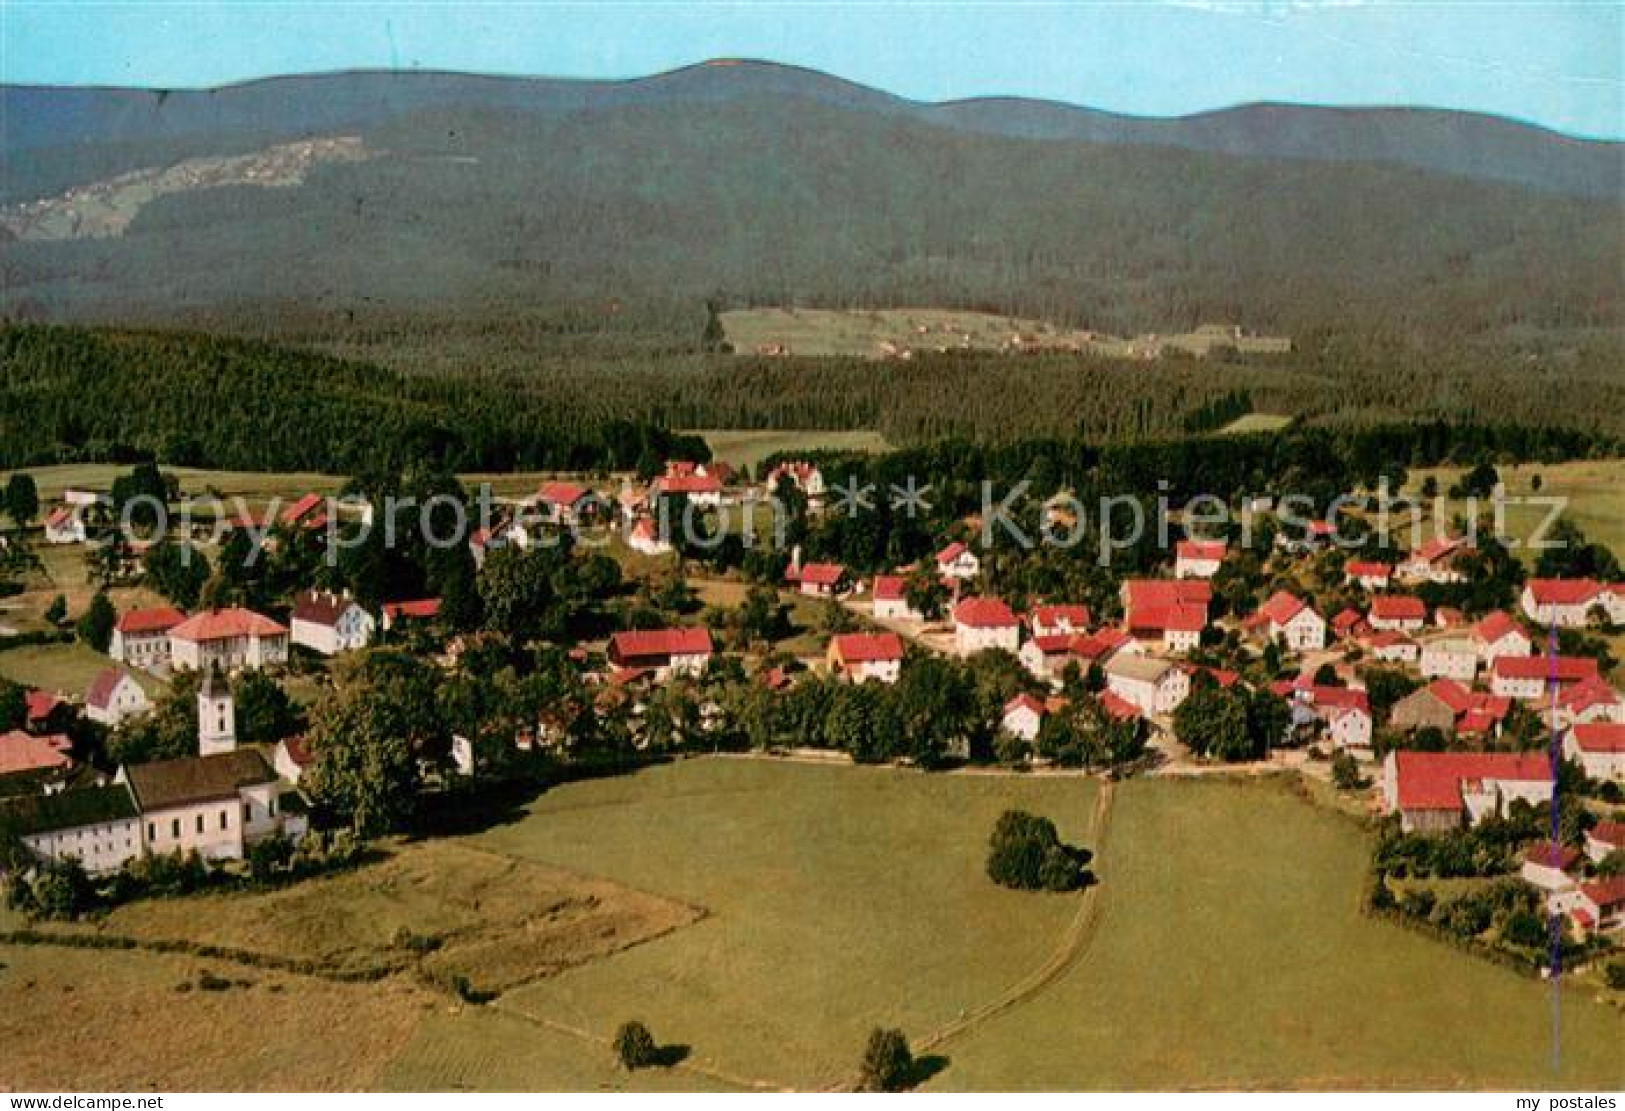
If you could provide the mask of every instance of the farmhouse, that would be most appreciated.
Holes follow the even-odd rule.
[[[1601,821],[1587,831],[1585,839],[1585,852],[1589,859],[1599,863],[1611,854],[1625,850],[1625,822],[1615,821]]]
[[[1142,642],[1154,643],[1170,654],[1192,651],[1199,646],[1201,635],[1207,624],[1207,612],[1204,605],[1173,604],[1169,605],[1143,605],[1130,610],[1127,616],[1129,635]]]
[[[88,531],[80,509],[72,506],[65,505],[53,509],[44,519],[44,538],[48,544],[57,545],[82,544],[88,539]]]
[[[1344,583],[1351,585],[1357,585],[1368,591],[1388,590],[1392,576],[1392,568],[1386,563],[1371,561],[1350,561],[1344,567]]]
[[[295,597],[291,619],[291,641],[326,656],[365,647],[371,640],[375,627],[375,619],[346,592],[342,594],[329,591],[306,590]]]
[[[1373,722],[1368,697],[1364,690],[1317,684],[1302,684],[1293,685],[1292,694],[1296,701],[1312,709],[1316,718],[1323,723],[1328,737],[1336,748],[1353,750],[1368,755],[1372,744]]]
[[[561,526],[570,526],[581,523],[590,517],[597,502],[596,496],[589,488],[576,483],[561,481],[544,482],[527,505],[541,513],[546,522]]]
[[[1379,631],[1391,631],[1414,632],[1419,631],[1427,624],[1427,608],[1420,598],[1408,595],[1379,595],[1371,600],[1368,620],[1372,628]]]
[[[1126,617],[1126,623],[1132,624],[1134,610],[1152,607],[1179,606],[1200,606],[1205,613],[1213,594],[1211,583],[1203,580],[1126,579],[1122,584],[1120,594]]]
[[[1351,607],[1346,607],[1333,616],[1329,624],[1330,634],[1341,641],[1369,634],[1371,629],[1363,614]]]
[[[1543,755],[1492,753],[1436,753],[1401,750],[1389,753],[1384,764],[1382,789],[1387,812],[1399,812],[1404,831],[1434,831],[1458,828],[1464,823],[1476,824],[1491,814],[1505,816],[1510,802],[1518,798],[1534,806],[1550,799],[1553,781],[1550,765]]]
[[[1531,639],[1512,617],[1503,611],[1497,610],[1485,616],[1473,627],[1472,634],[1473,640],[1484,663],[1489,664],[1500,656],[1527,656],[1534,650]]]
[[[107,726],[118,726],[128,719],[147,713],[151,708],[151,702],[144,690],[129,674],[115,668],[109,668],[100,672],[87,691],[85,702],[85,715],[91,720]]]
[[[664,538],[652,518],[643,517],[636,520],[629,530],[627,542],[631,549],[645,556],[658,557],[667,555],[674,551],[673,545]]]
[[[997,599],[977,597],[964,600],[954,609],[955,642],[958,653],[967,656],[986,649],[1000,649],[1016,653],[1020,645],[1020,624],[1009,606]]]
[[[116,661],[149,671],[167,667],[170,662],[170,632],[186,620],[186,615],[174,607],[131,610],[118,616],[107,653]]]
[[[1423,638],[1420,646],[1419,669],[1423,678],[1442,677],[1470,684],[1475,678],[1480,660],[1479,646],[1471,637],[1449,632]]]
[[[91,874],[112,873],[141,852],[140,821],[134,800],[125,784],[115,784],[18,797],[0,807],[0,826],[18,837],[35,856],[54,862],[73,856]]]
[[[1029,742],[1035,741],[1047,710],[1044,702],[1029,694],[1023,693],[1014,697],[1003,706],[1001,717],[1001,727],[1005,732]]]
[[[608,652],[609,661],[621,673],[647,673],[659,681],[674,675],[700,676],[709,663],[713,650],[710,632],[704,628],[669,628],[660,630],[620,632],[612,636]]]
[[[206,755],[120,767],[118,782],[127,783],[139,809],[144,827],[143,851],[147,853],[197,852],[207,859],[241,859],[247,845],[279,831],[277,776],[257,749],[247,748]]]
[[[1104,668],[1108,690],[1134,706],[1146,717],[1172,713],[1190,692],[1190,677],[1184,670],[1169,661],[1136,654],[1118,654],[1106,663]]]
[[[713,474],[690,473],[686,474],[668,474],[655,480],[653,490],[657,496],[683,496],[690,503],[697,506],[715,508],[723,503],[723,483]]]
[[[1066,634],[1081,634],[1086,631],[1090,620],[1090,611],[1085,605],[1041,604],[1033,607],[1029,614],[1029,627],[1034,637],[1041,637]]]
[[[1571,890],[1577,885],[1569,873],[1580,863],[1581,855],[1577,850],[1549,842],[1545,842],[1525,850],[1520,870],[1520,877],[1526,882],[1540,889],[1548,895]]]
[[[1532,579],[1526,584],[1520,600],[1522,611],[1530,620],[1542,625],[1554,625],[1560,627],[1583,627],[1590,621],[1593,611],[1604,615],[1611,624],[1625,624],[1625,584],[1605,584],[1592,579]]]
[[[799,593],[807,596],[833,598],[845,593],[851,584],[845,566],[833,563],[809,563],[799,568],[793,567],[787,571],[787,577],[798,584]]]
[[[1580,885],[1572,902],[1568,903],[1568,914],[1578,933],[1586,935],[1611,932],[1625,926],[1625,875]]]
[[[1625,722],[1625,703],[1617,692],[1600,677],[1583,680],[1560,692],[1556,715],[1559,724],[1568,725],[1584,722],[1610,721]]]
[[[1611,780],[1625,783],[1625,725],[1613,722],[1597,722],[1572,725],[1565,734],[1562,746],[1565,756],[1580,763],[1589,778],[1601,781]]]
[[[1597,661],[1588,657],[1547,657],[1535,656],[1521,657],[1503,656],[1495,659],[1491,666],[1491,691],[1498,696],[1524,700],[1542,698],[1549,682],[1561,688],[1598,677]]]
[[[1175,577],[1179,579],[1195,578],[1210,579],[1216,574],[1226,555],[1227,545],[1222,541],[1184,540],[1176,544]]]
[[[197,614],[171,629],[169,634],[171,663],[175,668],[203,670],[217,668],[227,672],[243,668],[255,669],[287,662],[289,648],[289,634],[287,629],[275,621],[246,609],[228,608]]]
[[[24,778],[43,782],[55,778],[73,766],[73,761],[68,754],[71,749],[71,740],[65,735],[38,737],[20,730],[0,734],[0,779],[10,784]],[[0,794],[11,793],[10,786],[5,790],[0,790]]]
[[[1371,633],[1363,640],[1373,659],[1387,663],[1416,664],[1419,660],[1421,648],[1416,642],[1402,633],[1396,632]]]
[[[1462,537],[1441,537],[1429,541],[1409,553],[1396,569],[1395,576],[1405,582],[1427,582],[1439,584],[1458,583],[1464,581],[1464,576],[1456,566],[1457,559],[1475,549]]]
[[[872,587],[873,611],[875,618],[883,620],[901,620],[922,621],[924,615],[909,605],[906,598],[907,582],[902,575],[878,575],[874,578]]]
[[[383,603],[382,609],[382,627],[387,632],[393,631],[396,627],[408,624],[433,621],[438,618],[443,601],[438,598],[430,598]]]
[[[1284,591],[1277,591],[1243,625],[1251,631],[1261,631],[1269,638],[1279,640],[1293,651],[1313,651],[1325,648],[1326,624],[1317,612],[1300,599]]]
[[[1474,691],[1453,679],[1439,678],[1402,699],[1391,708],[1390,723],[1394,728],[1404,730],[1432,727],[1445,732],[1486,732],[1503,720],[1510,709],[1510,700]]]
[[[938,572],[943,578],[964,581],[972,579],[979,575],[980,565],[979,558],[962,542],[953,542],[937,553],[935,559]]]
[[[904,652],[902,641],[895,632],[838,634],[832,638],[826,655],[831,672],[855,682],[862,682],[872,679],[887,683],[896,682],[900,675]]]

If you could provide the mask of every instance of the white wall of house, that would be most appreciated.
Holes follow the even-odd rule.
[[[1221,565],[1222,560],[1176,556],[1175,577],[1179,579],[1193,578],[1208,579],[1216,575]]]
[[[873,604],[873,612],[876,619],[888,620],[893,619],[900,620],[919,621],[923,620],[923,615],[919,611],[912,609],[904,598],[896,599],[876,599]]]
[[[295,617],[291,622],[292,642],[328,656],[365,647],[371,641],[376,623],[371,615],[358,604],[346,607],[332,626]]]
[[[1572,890],[1576,885],[1575,880],[1560,869],[1544,863],[1526,860],[1522,865],[1520,871],[1521,878],[1532,885],[1549,893]]]
[[[70,856],[77,858],[87,871],[96,875],[116,871],[127,861],[142,853],[140,818],[134,817],[62,830],[45,832],[25,836],[23,840],[34,853],[56,862]]]
[[[1165,651],[1171,653],[1185,653],[1196,649],[1200,643],[1200,631],[1194,630],[1185,630],[1165,629],[1163,635],[1162,646]]]
[[[86,703],[85,714],[91,720],[109,726],[116,726],[129,719],[148,712],[152,705],[144,690],[130,676],[124,675],[111,693],[104,707]]]
[[[1001,723],[1004,731],[1029,742],[1036,740],[1041,723],[1041,716],[1028,705],[1021,705],[1005,713]]]
[[[205,670],[217,667],[226,672],[247,668],[253,669],[285,663],[288,657],[289,637],[285,634],[265,637],[227,637],[204,641],[195,641],[170,637],[172,666],[181,670]]]
[[[1510,630],[1494,641],[1479,643],[1479,650],[1481,658],[1486,665],[1491,664],[1494,659],[1505,656],[1529,656],[1533,648],[1530,638],[1520,630]]]
[[[1625,783],[1625,752],[1587,751],[1580,747],[1571,731],[1563,739],[1563,750],[1566,757],[1579,762],[1589,778],[1601,781],[1611,780]]]
[[[968,549],[961,552],[951,560],[938,566],[939,572],[945,577],[961,580],[973,579],[979,574],[980,566],[979,558]]]
[[[854,682],[878,681],[884,683],[895,683],[900,676],[901,660],[891,659],[887,660],[866,660],[847,667],[847,674]]]
[[[132,634],[125,634],[115,629],[109,645],[109,655],[113,660],[145,670],[153,670],[170,664],[170,639],[167,631]]]
[[[1020,633],[1018,625],[987,627],[973,626],[956,622],[955,629],[956,650],[962,655],[971,655],[982,650],[998,648],[1017,653],[1020,647]]]
[[[1311,608],[1305,607],[1283,625],[1273,625],[1273,629],[1289,649],[1300,652],[1321,650],[1325,647],[1326,631],[1325,621]]]
[[[1335,746],[1342,749],[1370,750],[1372,740],[1372,718],[1367,714],[1354,708],[1339,708],[1328,717],[1328,734]]]
[[[1425,678],[1445,677],[1470,684],[1476,675],[1480,658],[1473,644],[1465,640],[1450,639],[1426,643],[1422,646],[1419,663],[1420,674]]]
[[[1372,657],[1378,661],[1410,664],[1418,662],[1419,656],[1419,647],[1413,642],[1408,641],[1384,645],[1372,649]]]

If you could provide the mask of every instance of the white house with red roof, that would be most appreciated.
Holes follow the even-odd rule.
[[[1103,667],[1108,690],[1136,708],[1146,717],[1173,713],[1190,693],[1190,674],[1170,661],[1140,654],[1117,653]]]
[[[822,499],[826,489],[824,479],[820,470],[816,465],[805,461],[786,461],[777,464],[769,471],[763,482],[766,493],[770,496],[775,494],[781,482],[788,481],[808,499],[809,503],[815,503]]]
[[[1587,857],[1598,864],[1613,853],[1625,851],[1625,821],[1600,821],[1585,833],[1585,850]]]
[[[596,496],[591,489],[584,485],[568,481],[549,481],[541,484],[536,493],[526,504],[526,508],[537,510],[548,523],[564,526],[576,524],[590,517],[597,502]]]
[[[301,591],[295,598],[291,616],[291,641],[321,654],[329,656],[366,647],[374,634],[376,622],[372,615],[346,592],[312,590]]]
[[[1410,552],[1395,568],[1395,577],[1404,582],[1427,582],[1439,584],[1458,583],[1464,581],[1464,575],[1456,568],[1456,561],[1462,556],[1474,550],[1464,537],[1439,537],[1428,541]]]
[[[115,727],[132,718],[151,711],[152,704],[145,691],[128,673],[116,668],[108,668],[99,673],[88,689],[85,698],[85,715],[91,720],[110,727]]]
[[[170,664],[170,631],[186,621],[186,615],[178,609],[171,607],[130,610],[118,616],[109,645],[108,654],[115,661],[146,670],[157,670]]]
[[[1625,624],[1625,584],[1607,584],[1588,579],[1531,579],[1526,584],[1520,600],[1521,609],[1529,619],[1543,626],[1582,627],[1588,624],[1593,610],[1601,610],[1613,624]]]
[[[383,629],[387,632],[392,631],[398,626],[412,623],[433,621],[437,619],[443,602],[440,598],[428,598],[397,601],[384,603],[381,608]]]
[[[36,736],[18,729],[0,735],[0,777],[27,776],[51,778],[72,768],[73,760],[69,754],[72,746],[71,739],[65,735]],[[0,795],[16,793],[5,789]]]
[[[1091,616],[1087,606],[1079,604],[1055,604],[1046,603],[1033,605],[1028,616],[1029,629],[1034,637],[1046,637],[1060,635],[1082,634],[1087,631]]]
[[[1369,755],[1372,746],[1373,722],[1366,690],[1313,683],[1300,678],[1287,692],[1299,704],[1309,707],[1325,728],[1326,734],[1336,748],[1350,750],[1361,755]]]
[[[645,516],[636,519],[628,531],[627,544],[632,550],[649,557],[662,557],[675,551],[673,545],[662,536],[658,527],[652,517]]]
[[[1583,936],[1612,932],[1625,927],[1625,875],[1580,884],[1577,889],[1562,905],[1577,933]]]
[[[1374,661],[1386,663],[1415,664],[1419,661],[1421,648],[1414,640],[1403,633],[1395,632],[1372,632],[1363,638],[1363,642]]]
[[[872,584],[872,605],[875,618],[881,620],[897,620],[920,621],[924,619],[923,614],[909,605],[907,598],[907,579],[901,575],[876,575]]]
[[[953,614],[956,651],[961,655],[968,656],[987,649],[1002,649],[1016,654],[1020,647],[1020,623],[1008,605],[997,598],[975,597],[961,601],[955,608]]]
[[[290,643],[289,630],[274,620],[246,609],[234,607],[207,611],[194,615],[169,631],[171,665],[177,669],[233,671],[242,668],[254,669],[287,663]]]
[[[1156,646],[1167,653],[1182,653],[1191,651],[1199,647],[1201,635],[1207,624],[1207,611],[1205,606],[1184,604],[1142,605],[1130,610],[1126,616],[1128,634],[1139,641]]]
[[[1550,799],[1553,787],[1552,767],[1544,754],[1425,752],[1399,750],[1390,752],[1384,763],[1382,789],[1386,811],[1400,814],[1404,831],[1439,831],[1477,824],[1490,814],[1505,816],[1512,801],[1521,800],[1533,806]]]
[[[1367,620],[1373,629],[1383,631],[1419,632],[1427,625],[1427,611],[1425,603],[1420,598],[1410,595],[1381,594],[1371,599]]]
[[[657,496],[682,496],[693,505],[712,508],[722,506],[724,499],[724,487],[722,481],[714,474],[689,473],[683,474],[668,474],[655,479],[652,489]]]
[[[1022,693],[1009,700],[1002,709],[1000,725],[1005,732],[1029,742],[1035,741],[1048,710],[1045,703],[1031,694]]]
[[[1185,540],[1177,543],[1174,573],[1177,579],[1209,579],[1216,575],[1227,553],[1227,544],[1223,541]]]
[[[1533,650],[1533,643],[1530,637],[1511,615],[1498,609],[1486,615],[1473,626],[1471,634],[1482,661],[1487,665],[1500,656],[1529,656]]]
[[[273,768],[281,778],[294,785],[298,784],[301,777],[311,764],[313,759],[307,738],[301,735],[280,739],[274,750],[272,764]]]
[[[1368,591],[1388,590],[1393,574],[1392,567],[1387,563],[1375,561],[1355,561],[1351,560],[1344,565],[1344,581],[1346,585],[1357,585]]]
[[[1298,652],[1322,650],[1326,645],[1326,623],[1316,610],[1300,599],[1285,591],[1276,591],[1243,625],[1247,630],[1258,632],[1271,639],[1277,639],[1289,649]]]
[[[900,676],[904,655],[904,646],[901,639],[895,632],[857,633],[839,634],[832,637],[827,650],[827,662],[832,674],[842,676],[853,682],[878,681],[884,683],[895,683]]]
[[[938,573],[944,578],[965,581],[976,578],[980,571],[980,561],[974,552],[964,543],[955,541],[949,544],[935,555],[935,561]]]
[[[1583,767],[1588,777],[1595,780],[1625,782],[1625,724],[1613,722],[1595,722],[1572,725],[1566,732],[1563,741],[1563,750],[1566,757],[1576,761]]]
[[[787,578],[796,583],[799,593],[806,596],[830,598],[838,597],[849,589],[851,584],[846,568],[842,564],[830,563],[809,563],[797,568],[793,567],[787,571]]]
[[[1503,656],[1495,659],[1491,665],[1491,692],[1499,696],[1523,700],[1539,699],[1546,695],[1549,681],[1562,688],[1599,676],[1597,661],[1589,657]]]
[[[1571,874],[1579,865],[1583,855],[1578,850],[1559,844],[1544,842],[1530,847],[1524,852],[1520,869],[1520,878],[1549,895],[1570,891],[1576,887],[1576,882]]]
[[[64,505],[51,510],[44,519],[44,537],[47,543],[53,545],[82,544],[88,539],[88,532],[82,510],[76,506]]]
[[[1625,700],[1602,677],[1583,680],[1560,692],[1556,716],[1560,725],[1607,721],[1625,723]]]
[[[646,673],[659,681],[675,675],[698,676],[703,674],[712,656],[713,646],[710,632],[702,626],[621,632],[611,636],[608,652],[609,663],[624,677],[629,673]]]

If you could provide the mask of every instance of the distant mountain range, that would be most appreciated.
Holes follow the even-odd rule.
[[[623,82],[367,72],[279,78],[205,91],[0,87],[6,173],[0,192],[7,312],[29,316],[159,316],[253,306],[322,310],[359,305],[413,313],[455,307],[726,296],[756,302],[984,304],[1126,332],[1229,318],[1250,326],[1301,329],[1345,314],[1447,319],[1466,327],[1609,324],[1618,316],[1625,145],[1575,139],[1504,119],[1451,111],[1253,105],[1176,119],[1134,118],[1052,103],[999,97],[925,105],[804,69],[753,62],[716,62]],[[258,168],[293,158],[298,172],[260,180]],[[285,144],[322,139],[314,154]]]

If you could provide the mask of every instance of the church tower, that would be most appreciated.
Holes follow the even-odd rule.
[[[235,729],[235,709],[229,683],[217,667],[212,669],[199,688],[198,697],[198,720],[199,754],[205,756],[232,751],[236,748]]]

